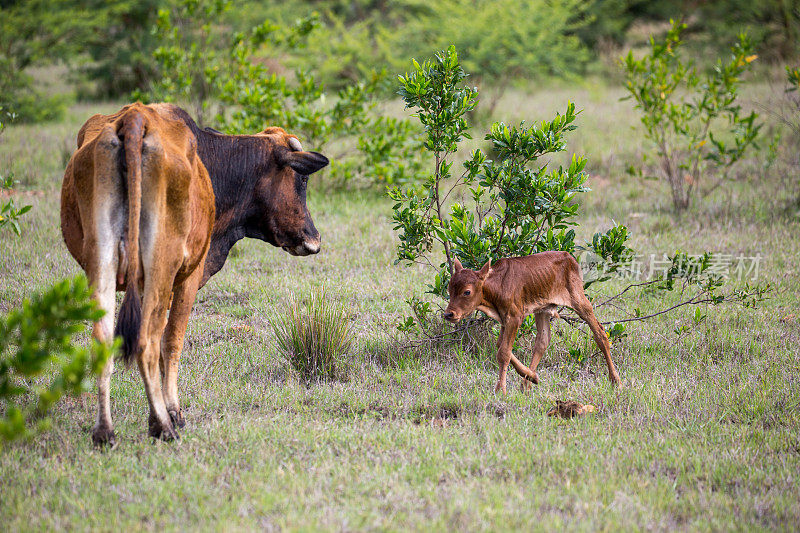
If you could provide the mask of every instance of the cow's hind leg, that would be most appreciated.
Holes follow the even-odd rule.
[[[535,315],[537,331],[536,338],[534,344],[532,358],[530,365],[530,370],[536,375],[536,379],[532,381],[528,379],[523,379],[521,383],[521,390],[524,392],[531,390],[533,383],[538,383],[538,375],[536,372],[538,365],[547,349],[551,338],[550,329],[550,315],[546,313],[539,313]]]
[[[162,390],[162,384],[160,368],[161,348],[161,341],[167,321],[167,315],[171,296],[172,280],[161,268],[151,268],[146,276],[142,310],[142,326],[137,361],[143,380],[150,409],[148,427],[150,436],[168,441],[178,437],[166,408]]]
[[[173,298],[168,320],[161,347],[161,366],[164,380],[163,395],[167,411],[174,425],[180,428],[185,427],[185,420],[182,413],[178,396],[178,377],[180,361],[188,321],[200,281],[203,275],[203,262],[201,262],[196,271],[173,290]]]
[[[108,127],[100,133],[95,143],[93,193],[91,200],[91,218],[87,227],[83,257],[87,259],[86,273],[93,290],[93,297],[105,314],[93,327],[93,336],[98,342],[107,343],[113,340],[118,249],[124,223],[123,191],[118,168],[120,142],[113,128]],[[110,392],[110,382],[114,367],[113,357],[109,359],[98,377],[98,406],[97,419],[91,436],[95,445],[115,445],[115,434],[111,415]]]
[[[608,369],[610,381],[615,385],[620,385],[620,377],[611,358],[610,349],[610,343],[607,334],[597,320],[593,311],[592,305],[583,293],[573,296],[571,306],[576,312],[589,326],[593,334],[594,339],[604,356]]]
[[[115,309],[115,283],[116,271],[111,269],[107,263],[105,268],[98,269],[98,274],[89,277],[94,287],[94,298],[100,308],[105,311],[105,315],[93,326],[93,336],[98,342],[107,343],[113,340],[113,329]],[[116,443],[113,423],[111,415],[110,394],[110,382],[114,367],[114,357],[108,359],[97,380],[98,390],[98,406],[97,419],[92,434],[92,440],[95,445],[109,445],[113,447]]]
[[[179,176],[169,176],[166,170],[169,163],[157,134],[149,131],[143,140],[142,173],[142,221],[140,227],[140,250],[144,281],[139,347],[137,361],[144,383],[150,410],[148,426],[150,436],[167,440],[176,439],[178,435],[168,413],[164,399],[160,366],[162,337],[165,331],[175,278],[183,258],[184,241],[176,233],[176,227],[182,227],[182,221],[177,219],[170,210],[167,199],[170,180],[178,180]]]

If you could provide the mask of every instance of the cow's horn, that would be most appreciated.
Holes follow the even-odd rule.
[[[303,150],[302,146],[300,142],[297,138],[293,137],[290,137],[288,142],[289,142],[290,147],[295,151],[301,151]]]

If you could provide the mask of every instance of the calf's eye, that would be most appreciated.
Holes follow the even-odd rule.
[[[471,291],[470,290],[466,290],[464,293],[465,296],[469,296],[471,293]]]

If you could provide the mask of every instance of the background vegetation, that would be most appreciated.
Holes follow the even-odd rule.
[[[136,527],[387,529],[425,528],[504,529],[516,528],[787,529],[800,520],[796,474],[800,466],[798,273],[796,237],[800,233],[798,7],[791,1],[656,2],[627,0],[530,2],[333,0],[291,2],[57,2],[0,0],[0,106],[17,115],[0,138],[0,175],[13,175],[10,190],[0,190],[0,205],[34,206],[16,220],[24,237],[0,229],[0,313],[12,317],[56,282],[80,273],[61,242],[58,216],[59,186],[80,125],[95,112],[113,112],[132,97],[175,99],[207,124],[231,132],[254,131],[273,121],[300,135],[304,145],[333,156],[335,164],[310,184],[308,205],[323,236],[323,253],[299,260],[256,240],[238,243],[225,269],[200,292],[189,328],[179,384],[188,424],[179,443],[152,445],[141,422],[147,408],[138,371],[118,367],[111,385],[120,446],[110,454],[91,449],[89,436],[96,412],[93,391],[51,406],[52,431],[0,449],[0,511],[12,529]],[[555,321],[552,344],[540,367],[541,384],[530,394],[493,395],[495,338],[476,330],[466,342],[447,345],[397,331],[409,313],[408,298],[437,314],[437,300],[426,295],[433,273],[416,265],[395,265],[398,238],[385,185],[416,188],[439,169],[423,154],[426,133],[396,94],[397,77],[451,44],[456,44],[482,100],[462,116],[471,125],[458,153],[447,156],[457,169],[479,148],[489,161],[502,161],[505,129],[490,124],[499,121],[526,134],[576,102],[568,153],[549,153],[540,163],[569,172],[573,153],[586,155],[581,185],[589,189],[570,198],[575,243],[589,243],[624,223],[626,244],[648,261],[712,250],[728,261],[726,288],[745,292],[749,282],[773,287],[758,308],[700,305],[631,324],[615,338],[612,352],[624,384],[610,390],[586,331]],[[727,66],[739,32],[747,31],[755,56],[735,86],[741,119],[757,112],[758,138],[730,169],[705,159],[709,174],[724,175],[726,182],[677,212],[658,156],[627,88],[623,55],[640,61],[668,36],[670,17],[686,22],[680,61],[693,61],[699,80],[713,79],[717,57]],[[322,284],[340,334],[331,342],[334,366],[298,357],[299,349],[281,349],[279,323],[293,307],[297,324],[315,317],[296,295],[319,295]],[[600,321],[661,311],[687,298],[680,283],[670,293],[642,290],[608,302],[630,282],[613,278],[595,288]],[[557,398],[596,404],[597,414],[568,422],[544,416]],[[42,391],[55,372],[14,380]],[[333,369],[328,380],[308,379],[303,370],[316,364]],[[455,191],[444,207],[472,204],[471,190]],[[529,357],[532,337],[519,341],[517,356]],[[38,396],[26,394],[19,405],[34,412]],[[432,248],[434,267],[445,257],[441,248]],[[89,332],[81,331],[77,346],[89,346]],[[15,340],[0,356],[18,352]]]

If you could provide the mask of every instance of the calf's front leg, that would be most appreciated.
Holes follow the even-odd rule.
[[[521,320],[514,317],[509,317],[501,324],[501,331],[498,340],[498,346],[497,359],[499,367],[499,374],[498,381],[495,388],[495,392],[507,393],[506,383],[507,377],[507,369],[513,357],[512,350],[514,342]]]

